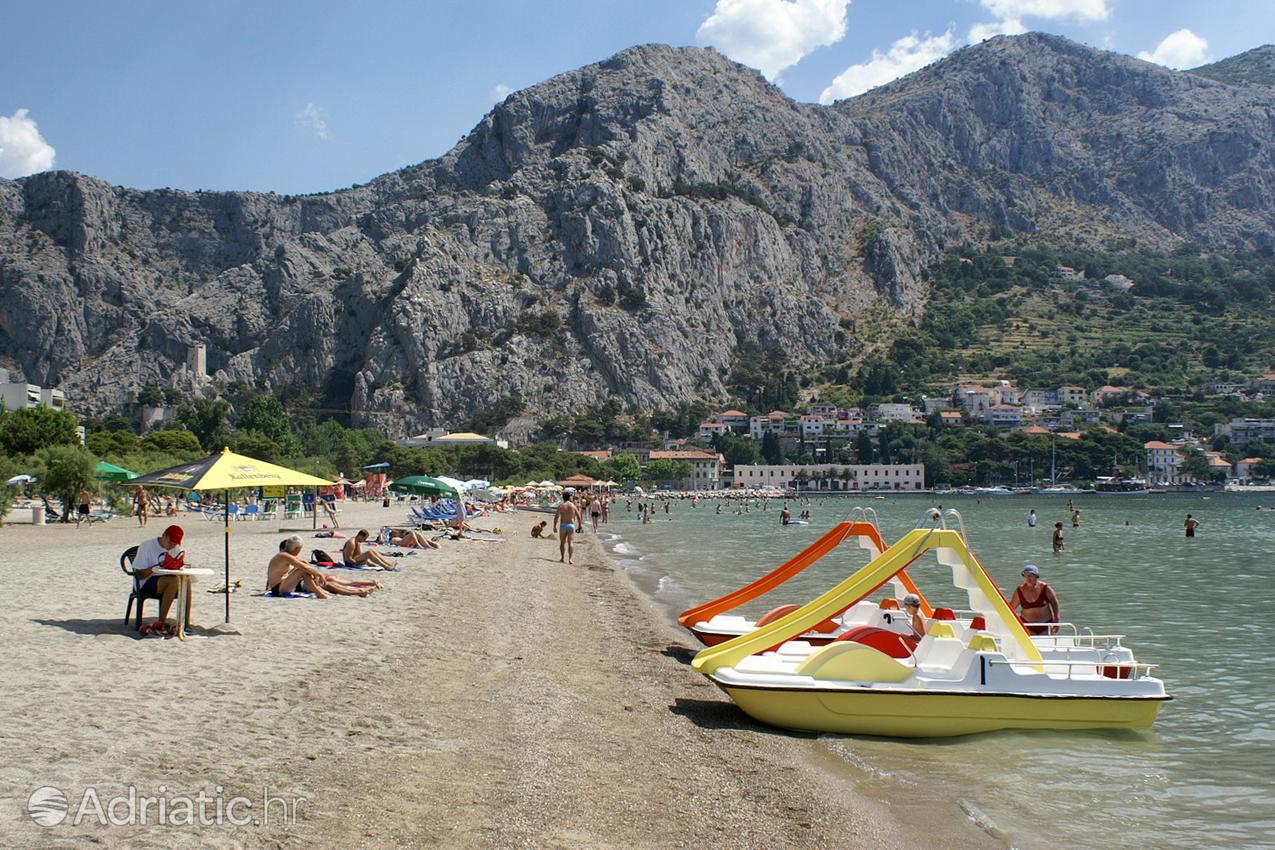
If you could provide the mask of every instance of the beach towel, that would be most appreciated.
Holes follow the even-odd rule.
[[[315,594],[304,592],[295,592],[279,594],[279,595],[272,594],[267,591],[252,594],[253,596],[274,599],[305,598],[316,598]]]

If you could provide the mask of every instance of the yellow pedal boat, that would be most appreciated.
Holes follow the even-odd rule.
[[[939,511],[933,511],[934,527],[915,529],[836,587],[794,612],[749,633],[701,651],[691,664],[725,691],[749,715],[767,724],[794,730],[901,737],[942,737],[1006,729],[1149,728],[1168,695],[1161,680],[1150,675],[1153,666],[1136,662],[1127,648],[1112,656],[1092,647],[1073,654],[1049,652],[1044,657],[960,532],[942,527]],[[794,638],[864,598],[930,551],[952,572],[954,586],[967,592],[970,610],[983,618],[983,628],[976,631],[953,623],[935,622],[910,657],[901,659],[849,639],[818,647]]]

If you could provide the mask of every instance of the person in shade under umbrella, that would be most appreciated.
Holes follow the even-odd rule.
[[[152,574],[155,569],[180,569],[184,564],[184,552],[180,545],[184,538],[184,531],[179,525],[170,525],[157,537],[141,543],[132,564],[139,582],[139,597],[146,595],[158,595],[160,599],[160,610],[157,621],[141,628],[142,635],[167,636],[173,632],[167,624],[167,617],[180,589],[179,578],[174,576],[159,576]],[[191,597],[186,598],[186,622],[191,621]]]

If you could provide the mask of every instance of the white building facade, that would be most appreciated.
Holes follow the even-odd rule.
[[[800,478],[800,490],[837,491],[921,491],[925,485],[925,464],[813,464],[809,465],[739,465],[735,467],[734,487],[747,489],[760,488],[797,489]]]

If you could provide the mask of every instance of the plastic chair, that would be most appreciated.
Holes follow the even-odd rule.
[[[127,625],[132,613],[134,602],[137,602],[137,612],[135,624],[135,629],[140,630],[142,623],[144,602],[148,599],[160,599],[161,595],[156,592],[143,593],[141,589],[143,582],[139,580],[136,571],[132,568],[132,564],[138,552],[139,546],[133,546],[123,552],[120,558],[120,569],[133,580],[133,587],[128,600],[124,621]]]
[[[256,504],[251,504],[244,507],[242,511],[239,513],[237,518],[243,520],[258,520],[260,513],[260,507]]]

